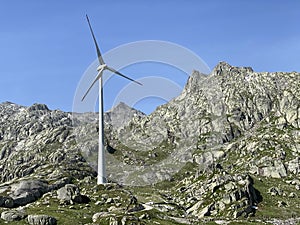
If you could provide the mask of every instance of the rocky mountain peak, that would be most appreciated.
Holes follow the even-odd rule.
[[[6,101],[0,104],[1,105],[16,105],[16,104],[9,101]]]
[[[23,107],[17,104],[10,102],[7,101],[0,104],[0,112],[2,112],[4,113],[6,110],[8,115],[9,114],[13,112],[17,111],[22,108],[23,108]]]
[[[226,76],[227,74],[230,75],[232,73],[252,73],[253,71],[254,70],[250,67],[236,67],[232,66],[226,62],[222,61],[223,62],[219,62],[214,68],[211,74],[211,75]]]
[[[119,103],[107,112],[121,112],[121,111],[125,113],[134,109],[123,102],[121,102]]]
[[[187,83],[184,88],[184,92],[192,92],[198,89],[199,89],[199,87],[207,77],[209,75],[205,74],[204,74],[196,70],[193,70],[191,74],[188,79]]]
[[[105,116],[104,118],[106,123],[110,124],[116,129],[117,129],[126,124],[134,117],[142,117],[146,116],[144,113],[129,106],[123,102],[120,102],[120,103],[107,112],[106,111]]]
[[[47,105],[38,103],[34,103],[32,106],[28,107],[27,111],[28,110],[29,111],[44,110],[49,111],[49,109]]]

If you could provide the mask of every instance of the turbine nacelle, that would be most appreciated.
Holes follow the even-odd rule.
[[[108,68],[106,64],[101,64],[103,65],[99,65],[97,68],[98,73],[99,72],[104,70]]]

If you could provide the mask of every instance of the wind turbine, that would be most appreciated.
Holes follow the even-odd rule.
[[[97,69],[98,73],[95,79],[82,98],[82,102],[83,101],[95,83],[99,80],[99,139],[98,160],[98,173],[97,182],[98,184],[102,184],[106,183],[106,179],[105,158],[104,134],[104,118],[103,97],[103,81],[102,77],[104,70],[108,70],[116,74],[136,83],[140,85],[142,85],[142,84],[128,77],[116,70],[108,66],[105,63],[103,59],[94,34],[88,17],[86,14],[86,18],[93,38],[97,53],[99,64],[100,64]]]

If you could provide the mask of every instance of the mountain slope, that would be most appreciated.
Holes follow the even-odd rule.
[[[298,196],[299,182],[299,162],[300,140],[299,133],[300,97],[299,93],[300,75],[295,72],[257,73],[248,67],[233,67],[223,61],[213,69],[212,75],[207,76],[196,71],[192,74],[182,94],[170,102],[160,107],[150,115],[130,122],[115,134],[119,141],[115,144],[114,149],[120,149],[124,165],[118,165],[122,173],[112,169],[111,177],[122,183],[133,185],[144,185],[168,180],[175,187],[170,190],[172,202],[186,209],[189,214],[202,218],[204,215],[227,216],[237,216],[247,206],[256,208],[262,202],[260,191],[265,193],[265,202],[269,203],[262,215],[269,211],[281,211],[280,207],[273,210],[274,205],[281,205],[290,206],[286,209],[286,216],[298,215],[299,211],[299,201],[292,196]],[[284,187],[285,191],[279,191],[279,200],[271,197],[279,184]],[[252,179],[257,183],[262,186],[262,190],[254,189]],[[256,191],[250,194],[249,188]],[[116,163],[111,163],[114,169]],[[185,178],[178,183],[178,179]]]
[[[105,115],[105,141],[108,148],[107,159],[108,177],[112,184],[96,186],[95,173],[91,167],[97,167],[97,113],[73,114],[49,110],[46,105],[36,104],[30,107],[24,107],[11,103],[0,104],[0,170],[1,176],[0,193],[1,219],[7,221],[6,217],[21,219],[15,224],[26,224],[25,220],[32,221],[36,214],[45,214],[57,219],[58,224],[68,224],[76,218],[77,224],[155,224],[214,224],[215,219],[224,224],[234,223],[283,224],[286,219],[289,224],[296,224],[300,214],[300,96],[299,91],[300,77],[298,72],[255,73],[250,67],[235,67],[221,61],[209,76],[193,71],[181,95],[166,104],[159,107],[151,114],[147,116],[121,103]],[[243,218],[256,214],[250,219]]]

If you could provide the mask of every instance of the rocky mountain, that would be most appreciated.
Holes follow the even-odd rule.
[[[296,72],[255,72],[249,67],[235,67],[221,61],[208,76],[197,71],[193,71],[182,93],[168,103],[159,107],[148,116],[121,103],[105,114],[105,140],[107,148],[107,165],[109,184],[96,186],[96,172],[91,168],[97,165],[97,113],[68,113],[57,110],[49,110],[46,105],[37,104],[27,107],[8,102],[0,104],[0,210],[2,222],[16,224],[174,224],[296,224],[300,222],[300,87],[300,74]]]
[[[132,118],[136,117],[140,118],[146,116],[143,112],[136,110],[130,107],[124,103],[122,102],[121,102],[116,106],[112,108],[112,109],[105,113],[105,117],[104,119],[106,123],[106,124],[110,124],[115,129],[122,127],[128,123]]]

